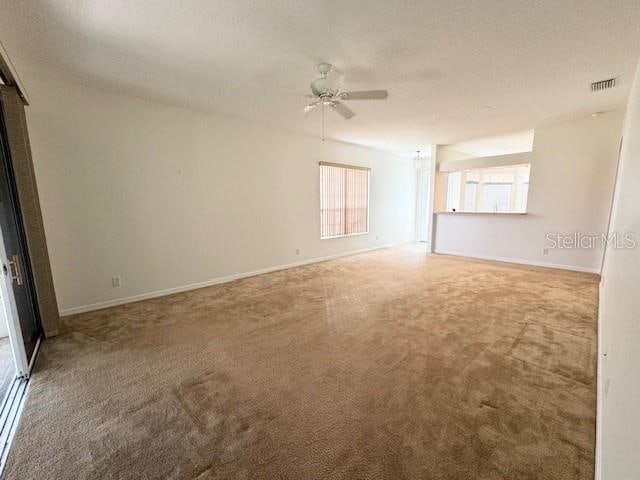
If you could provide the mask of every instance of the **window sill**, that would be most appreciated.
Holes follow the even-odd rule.
[[[494,215],[498,216],[509,215],[523,216],[527,215],[527,212],[466,212],[458,211],[454,212],[448,211],[441,211],[439,212],[435,212],[436,215]]]
[[[328,237],[322,237],[319,239],[323,240],[327,240],[341,238],[357,236],[362,235],[366,235],[370,232],[366,231],[368,232],[363,232],[350,234],[340,235]]]

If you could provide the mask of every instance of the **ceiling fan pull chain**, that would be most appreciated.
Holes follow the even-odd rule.
[[[322,113],[322,135],[321,140],[324,141],[325,139],[325,107],[324,102],[321,103]]]

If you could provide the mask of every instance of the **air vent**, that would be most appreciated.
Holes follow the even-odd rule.
[[[600,81],[591,83],[591,90],[592,92],[596,92],[612,88],[614,87],[616,83],[616,79],[614,78],[604,80]]]

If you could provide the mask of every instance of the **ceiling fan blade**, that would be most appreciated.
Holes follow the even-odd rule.
[[[380,100],[388,98],[388,92],[385,90],[370,90],[368,91],[359,91],[345,92],[341,93],[341,100]]]
[[[310,111],[320,104],[320,100],[318,100],[309,104],[304,107],[304,112],[306,113]]]
[[[352,118],[355,114],[352,110],[342,103],[338,101],[333,101],[330,106],[339,114],[344,118],[348,120]]]

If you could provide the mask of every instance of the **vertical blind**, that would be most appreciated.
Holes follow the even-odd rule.
[[[321,239],[329,238],[368,232],[369,210],[369,185],[370,169],[363,167],[351,166],[320,162],[320,183]]]

